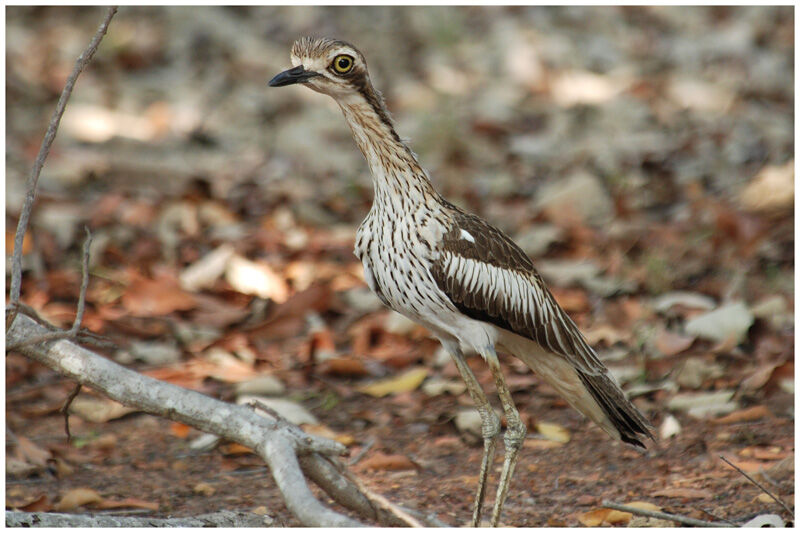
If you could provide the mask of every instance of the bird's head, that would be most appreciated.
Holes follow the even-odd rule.
[[[346,99],[364,92],[365,88],[371,87],[364,57],[355,47],[343,41],[321,38],[303,37],[295,42],[291,51],[291,60],[293,68],[277,74],[269,83],[272,88],[301,83],[316,91],[329,95],[338,100]]]

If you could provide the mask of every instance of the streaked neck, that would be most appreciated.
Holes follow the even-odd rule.
[[[355,140],[370,168],[373,178],[376,202],[406,197],[436,195],[426,173],[419,163],[415,155],[398,136],[379,96],[371,101],[354,97],[348,101],[343,99],[338,101]]]

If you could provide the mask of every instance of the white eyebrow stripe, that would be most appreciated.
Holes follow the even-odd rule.
[[[467,231],[461,228],[460,233],[461,238],[470,242],[475,243],[475,240],[473,236]]]

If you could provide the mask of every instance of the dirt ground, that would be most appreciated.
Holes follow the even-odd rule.
[[[84,327],[107,342],[97,352],[137,371],[232,402],[249,391],[297,403],[307,431],[330,435],[346,445],[352,470],[379,494],[455,526],[469,523],[482,450],[468,415],[472,407],[456,370],[427,331],[386,310],[368,290],[352,250],[355,231],[372,204],[371,176],[335,104],[300,87],[269,89],[266,81],[289,65],[290,44],[302,34],[328,35],[352,41],[363,51],[398,126],[443,196],[503,229],[529,254],[554,294],[631,398],[652,421],[658,442],[643,454],[611,441],[515,360],[502,358],[510,388],[529,430],[502,518],[506,526],[671,525],[603,511],[601,502],[636,503],[697,519],[738,523],[771,512],[790,522],[790,514],[721,459],[728,459],[794,508],[794,10],[786,7],[500,8],[167,8],[121,7],[91,64],[78,80],[39,184],[39,195],[24,246],[22,302],[60,328],[71,325],[78,300],[84,226],[94,234]],[[199,431],[141,413],[128,412],[85,389],[76,399],[70,419],[74,442],[68,446],[60,410],[74,384],[12,351],[6,356],[6,508],[30,510],[188,517],[219,510],[253,511],[269,517],[274,526],[300,526],[286,509],[269,472],[257,457],[231,442],[204,451],[193,447]],[[7,7],[6,253],[10,256],[28,176],[65,78],[102,17],[102,8]],[[469,363],[488,392],[494,391],[489,370],[474,356]],[[501,443],[487,498],[492,500],[503,455]]]
[[[646,454],[609,440],[606,435],[586,422],[538,383],[518,389],[514,395],[524,415],[557,423],[573,434],[569,443],[555,448],[524,447],[503,515],[503,524],[517,526],[577,526],[579,516],[596,508],[604,499],[619,503],[647,500],[669,512],[706,520],[726,519],[738,523],[762,513],[786,514],[777,504],[757,500],[761,491],[719,459],[720,454],[734,460],[749,456],[744,450],[769,450],[771,454],[760,466],[773,474],[782,489],[781,496],[790,505],[793,499],[793,468],[784,463],[794,445],[794,423],[790,418],[775,416],[753,422],[718,424],[681,416],[682,432],[676,439],[661,441]],[[58,413],[30,418],[19,414],[57,410],[72,387],[47,371],[39,377],[49,383],[25,387],[24,392],[8,391],[7,420],[11,429],[54,453],[48,469],[30,478],[6,481],[7,501],[18,505],[46,499],[54,503],[71,488],[89,487],[110,499],[138,498],[158,504],[158,511],[133,511],[161,517],[193,516],[222,509],[261,512],[274,519],[274,526],[299,526],[285,507],[268,470],[257,456],[224,445],[212,451],[194,452],[187,444],[200,433],[193,429],[184,437],[177,437],[170,421],[136,413],[101,425],[71,417],[76,446],[67,446],[62,417]],[[305,402],[328,428],[355,438],[349,458],[364,457],[352,468],[370,487],[394,502],[433,515],[445,523],[458,526],[469,522],[482,450],[480,443],[467,444],[456,429],[450,414],[467,404],[469,399],[447,395],[415,401],[386,399],[377,401],[355,393],[341,398],[335,409],[313,408],[320,398],[350,386],[346,381],[331,379],[330,385],[312,383],[303,393],[315,398]],[[410,458],[414,467],[398,471],[362,469],[358,465],[376,454],[399,454]],[[771,412],[783,412],[794,403],[791,394],[777,393],[765,404]],[[664,489],[687,489],[673,497],[650,495]],[[476,363],[473,368],[487,386],[492,377]],[[497,455],[492,483],[496,483],[502,463],[502,453]],[[72,470],[67,476],[60,473],[62,461]],[[361,453],[366,443],[373,443],[365,455]]]

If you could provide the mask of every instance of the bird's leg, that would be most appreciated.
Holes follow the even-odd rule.
[[[507,429],[504,436],[505,452],[505,458],[496,496],[491,522],[491,527],[497,527],[503,505],[506,498],[517,460],[519,451],[526,435],[526,426],[521,420],[501,371],[498,357],[493,347],[488,347],[482,354],[487,362],[495,380],[497,391],[502,404],[507,423]]]
[[[480,471],[478,488],[473,508],[472,527],[478,527],[481,517],[483,505],[485,498],[488,473],[496,451],[496,438],[500,431],[500,420],[490,405],[489,401],[472,371],[467,364],[463,354],[456,343],[442,342],[450,354],[465,382],[469,393],[478,410],[482,422],[481,427],[484,447],[484,451]]]

